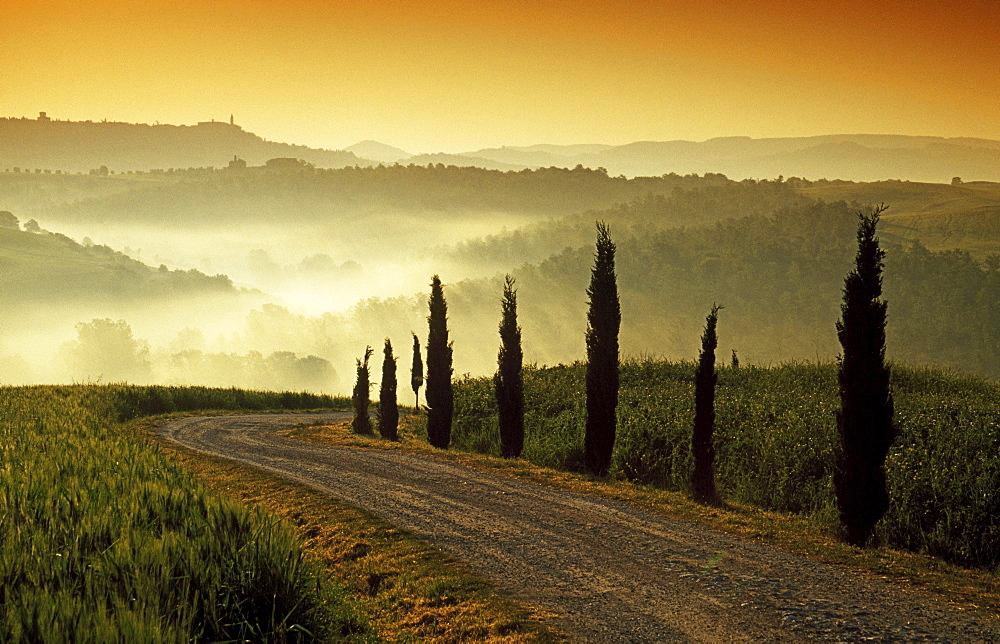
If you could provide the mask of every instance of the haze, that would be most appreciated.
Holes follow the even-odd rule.
[[[838,351],[833,327],[844,274],[850,265],[854,212],[873,203],[889,202],[882,235],[890,252],[885,286],[891,305],[890,358],[1000,375],[995,287],[1000,281],[1000,124],[995,44],[1000,41],[1000,4],[992,2],[779,3],[743,2],[371,2],[12,2],[0,12],[5,62],[0,68],[0,259],[6,316],[0,330],[0,383],[127,380],[348,392],[356,356],[390,336],[406,370],[411,331],[426,337],[426,288],[432,274],[441,274],[451,310],[456,373],[488,374],[495,366],[499,286],[505,272],[518,278],[527,361],[550,364],[583,358],[584,302],[596,220],[608,221],[620,249],[624,352],[692,359],[704,314],[721,302],[720,340],[749,364],[833,359]]]

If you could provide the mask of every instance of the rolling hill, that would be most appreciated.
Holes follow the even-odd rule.
[[[972,138],[860,134],[773,138],[723,137],[701,141],[641,141],[620,145],[595,144],[507,146],[452,153],[430,151],[416,155],[370,139],[341,150],[326,150],[265,140],[230,121],[206,121],[192,126],[55,120],[43,114],[36,118],[0,118],[0,170],[86,172],[106,167],[109,172],[145,171],[154,169],[224,167],[237,156],[253,167],[273,158],[299,158],[323,169],[380,164],[439,164],[515,171],[547,167],[605,169],[613,176],[660,176],[664,174],[721,173],[735,179],[790,177],[860,181],[905,180],[927,182],[948,182],[955,176],[971,181],[1000,179],[1000,141]]]
[[[882,235],[888,239],[918,241],[929,249],[939,251],[961,249],[981,260],[992,254],[1000,254],[1000,182],[976,182],[945,184],[891,181],[865,183],[821,182],[799,186],[798,191],[805,196],[831,201],[852,201],[860,203],[888,203],[890,208],[883,217]]]
[[[208,121],[193,126],[157,124],[153,125],[116,122],[67,121],[53,120],[43,113],[37,119],[17,118],[0,118],[0,168],[73,172],[87,172],[104,167],[110,172],[143,171],[158,169],[202,167],[225,167],[236,155],[251,165],[260,165],[271,158],[293,158],[302,159],[319,167],[340,167],[372,164],[349,151],[312,149],[306,146],[268,141],[230,122]]]
[[[75,302],[99,303],[108,301],[137,303],[145,301],[205,295],[235,295],[240,292],[225,275],[210,276],[195,270],[170,270],[165,266],[153,268],[107,247],[78,243],[65,235],[43,231],[33,232],[0,227],[0,291],[16,295],[16,306],[46,303],[68,304]]]
[[[955,175],[970,180],[1000,180],[1000,141],[982,139],[876,135],[830,135],[824,136],[758,139],[743,137],[714,138],[703,142],[679,141],[646,141],[617,146],[536,146],[517,148],[507,147],[469,151],[465,156],[530,167],[573,167],[578,164],[592,168],[605,167],[611,175],[654,176],[672,172],[681,174],[715,172],[737,179],[799,176],[811,179],[841,179],[857,181],[876,181],[888,179],[935,182],[949,182]]]

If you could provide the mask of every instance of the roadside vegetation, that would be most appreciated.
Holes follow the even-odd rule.
[[[498,593],[495,587],[430,545],[358,508],[345,505],[320,492],[243,464],[165,444],[164,448],[185,470],[193,473],[213,490],[272,513],[292,523],[305,540],[307,554],[324,568],[327,575],[348,592],[356,608],[379,641],[400,642],[432,641],[446,643],[481,641],[513,643],[522,642],[563,642],[563,638],[518,604]],[[419,440],[413,435],[414,416],[402,416],[399,440],[390,440],[376,434],[362,435],[353,433],[348,422],[338,426],[308,426],[293,430],[292,437],[330,443],[394,449],[422,447],[439,455],[449,453],[430,446],[424,434]]]
[[[174,464],[143,437],[124,430],[119,422],[151,414],[200,410],[250,410],[328,407],[343,401],[308,394],[251,392],[197,388],[108,386],[0,388],[0,641],[65,641],[68,633],[77,641],[179,642],[197,640],[312,641],[318,639],[365,638],[371,631],[340,587],[325,581],[321,569],[305,558],[301,538],[272,515],[213,494]]]
[[[1000,386],[992,382],[938,370],[894,365],[891,377],[899,435],[889,451],[886,468],[891,506],[874,534],[880,544],[935,556],[963,565],[994,569],[1000,562],[1000,459],[994,446],[1000,442]],[[834,534],[837,522],[833,478],[837,439],[836,411],[840,410],[836,363],[718,367],[714,440],[716,481],[719,494],[726,502],[807,516]],[[694,416],[695,363],[633,358],[622,363],[617,438],[609,475],[615,479],[691,494],[692,453],[691,432]],[[585,425],[584,364],[525,368],[525,442],[522,458],[538,465],[571,472],[584,472],[582,430]],[[497,456],[501,455],[491,378],[465,378],[456,382],[456,419],[452,438],[455,448]]]
[[[153,441],[155,416],[172,413],[351,408],[350,399],[291,392],[260,392],[232,389],[81,385],[56,387],[0,387],[0,641],[60,642],[70,636],[78,642],[303,641],[559,641],[559,637],[495,589],[435,549],[357,509],[338,504],[329,497],[247,466]],[[371,435],[360,439],[399,445]]]
[[[750,541],[761,542],[813,559],[869,572],[883,578],[933,592],[943,599],[1000,611],[1000,579],[991,567],[972,568],[944,561],[940,556],[888,547],[858,549],[838,538],[837,514],[831,497],[830,506],[819,512],[794,512],[770,509],[728,497],[723,505],[708,506],[693,500],[688,490],[678,485],[671,488],[630,480],[613,470],[610,477],[596,478],[584,472],[538,465],[525,458],[509,459],[490,453],[469,450],[458,444],[445,451],[431,447],[426,440],[426,416],[403,414],[397,441],[353,434],[349,424],[301,427],[290,434],[294,438],[325,445],[362,447],[387,450],[400,450],[575,492],[623,500],[657,512],[726,532]],[[782,382],[799,382],[796,387],[783,387],[773,395],[777,399],[782,391],[801,390],[816,385],[816,377],[830,388],[822,393],[831,416],[836,405],[836,365],[786,365],[781,367],[751,368],[746,388]],[[623,385],[632,397],[642,386],[639,380],[661,369],[680,383],[675,395],[693,392],[695,364],[628,360],[624,365]],[[932,393],[923,395],[938,397],[963,388],[963,380],[943,372],[895,373],[896,381],[916,375]],[[531,377],[530,390],[541,395],[546,380]],[[457,402],[468,394],[468,379],[457,382]],[[577,386],[577,395],[583,386],[583,367],[577,364]],[[731,385],[731,368],[722,368],[719,376]],[[550,370],[531,368],[536,376]],[[684,432],[682,420],[673,430]],[[225,482],[218,488],[238,489]],[[578,447],[582,455],[582,427]],[[486,409],[486,405],[476,404],[475,409]],[[690,447],[690,425],[686,443]],[[356,578],[349,585],[361,584]],[[648,364],[643,372],[638,365]],[[828,493],[834,494],[831,481]]]

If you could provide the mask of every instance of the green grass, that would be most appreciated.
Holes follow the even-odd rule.
[[[324,581],[321,569],[304,557],[301,540],[290,527],[264,512],[215,495],[169,461],[141,435],[123,430],[119,421],[165,411],[202,409],[272,409],[293,406],[330,406],[338,400],[292,394],[264,394],[227,390],[110,386],[0,388],[0,641],[125,641],[168,642],[198,640],[304,641],[342,637],[367,638],[368,628],[347,601],[345,591]]]
[[[939,251],[959,249],[970,252],[977,260],[1000,252],[1000,192],[1000,183],[971,183],[954,186],[941,184],[901,181],[881,181],[866,183],[841,183],[815,184],[797,189],[801,194],[831,202],[842,200],[867,204],[887,203],[891,206],[880,223],[880,233],[885,239],[918,241],[930,249]]]
[[[29,232],[0,228],[0,262],[5,267],[0,276],[0,287],[7,293],[16,293],[18,304],[113,300],[119,301],[152,300],[171,296],[220,295],[234,296],[239,293],[227,276],[207,276],[196,270],[159,270],[104,246],[84,246],[61,234]]]
[[[306,540],[308,556],[324,567],[331,578],[350,592],[353,605],[381,640],[393,642],[543,642],[563,641],[562,637],[465,566],[403,530],[392,527],[366,511],[338,502],[328,495],[244,464],[196,452],[168,443],[163,448],[179,464],[215,490],[253,506],[263,507],[293,524]],[[418,440],[410,428],[412,417],[403,416],[400,441],[388,441],[374,435],[354,435],[348,422],[326,427],[312,425],[295,429],[290,436],[330,444],[399,449],[404,445],[426,444],[426,438]]]
[[[887,462],[892,507],[878,527],[877,540],[886,545],[934,555],[962,565],[995,568],[1000,564],[1000,401],[1000,387],[987,381],[926,369],[895,367],[893,382],[899,433]],[[831,475],[836,437],[835,411],[839,408],[835,364],[720,369],[717,398],[716,467],[718,486],[724,499],[765,509],[809,515],[831,530],[837,526]],[[618,431],[611,476],[670,490],[689,491],[694,364],[634,360],[623,365]],[[581,471],[585,402],[582,364],[526,370],[526,416],[525,458],[535,464],[572,471]],[[499,456],[499,443],[490,378],[463,379],[456,384],[456,417],[452,443],[458,448]]]

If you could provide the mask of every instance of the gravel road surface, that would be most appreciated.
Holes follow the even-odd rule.
[[[814,562],[762,545],[632,507],[627,503],[574,493],[475,470],[454,463],[393,451],[321,446],[282,437],[277,430],[318,422],[341,422],[351,417],[344,413],[187,417],[163,423],[159,433],[184,446],[251,464],[325,492],[338,499],[363,508],[439,547],[503,587],[513,597],[536,608],[573,640],[595,642],[869,640],[938,641],[1000,641],[1000,628],[995,616],[948,603],[932,595],[837,566]]]

